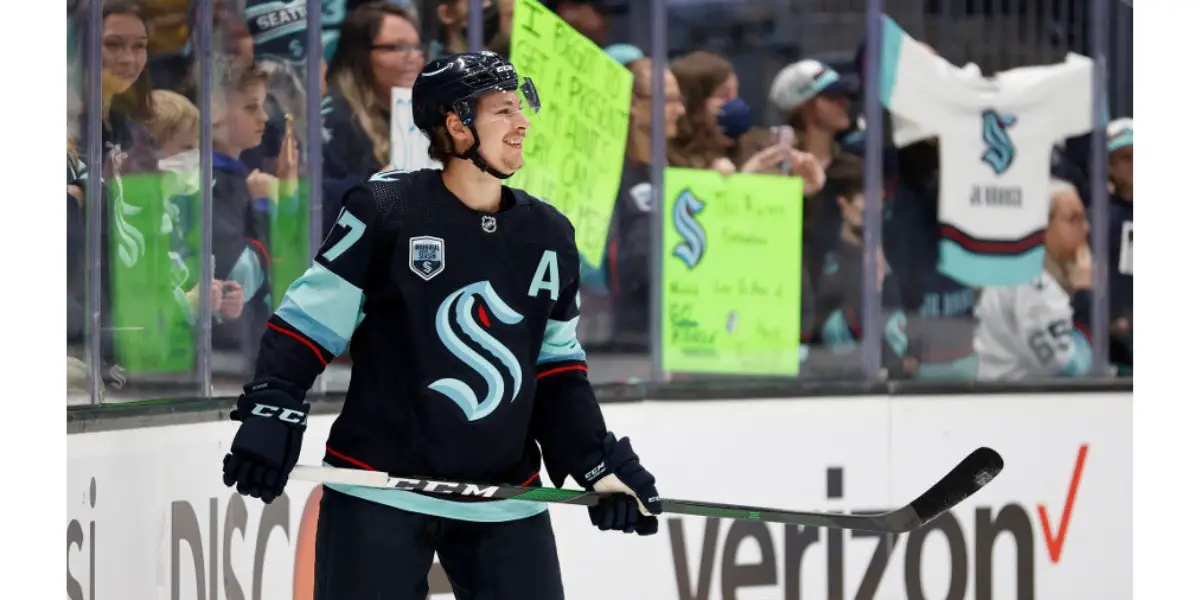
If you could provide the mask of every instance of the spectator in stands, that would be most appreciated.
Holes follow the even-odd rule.
[[[493,18],[485,13],[485,47],[508,58],[510,52],[513,17],[515,8],[514,4],[515,0],[494,0],[496,8],[494,12],[498,13],[499,29],[490,35],[488,19]]]
[[[327,75],[329,94],[324,100],[322,110],[325,144],[323,151],[324,177],[324,229],[329,230],[341,207],[341,198],[347,190],[383,169],[390,161],[391,88],[412,86],[425,63],[425,55],[415,23],[407,11],[387,2],[373,2],[356,8],[344,22],[338,46],[330,63]]]
[[[436,39],[429,44],[429,61],[444,55],[461,53],[468,51],[467,36],[467,30],[469,18],[469,0],[437,0],[436,13],[439,26]]]
[[[1109,161],[1110,222],[1108,272],[1111,323],[1110,330],[1112,362],[1122,375],[1131,375],[1133,359],[1133,146],[1133,119],[1123,118],[1112,121],[1107,128]]]
[[[438,0],[436,10],[437,20],[440,26],[438,30],[438,39],[430,44],[429,59],[432,60],[444,55],[468,52],[469,0]],[[485,49],[507,56],[511,37],[514,0],[482,0],[483,30],[482,38]]]
[[[886,195],[884,199],[883,240],[884,252],[900,284],[902,303],[907,314],[907,331],[910,353],[918,358],[917,378],[933,380],[969,380],[974,378],[978,369],[973,341],[976,322],[974,315],[976,290],[940,273],[938,241],[940,237],[938,172],[940,167],[938,139],[930,138],[916,141],[896,150],[884,161],[894,163],[894,170],[885,173]]]
[[[605,51],[608,56],[622,65],[627,66],[634,61],[645,56],[644,52],[635,45],[621,43],[623,44],[614,44],[605,48]]]
[[[841,219],[837,244],[820,258],[820,270],[814,272],[816,298],[814,313],[815,342],[824,352],[814,352],[807,367],[810,373],[826,375],[856,375],[861,372],[857,349],[862,336],[863,278],[863,220],[865,205],[862,159],[849,154],[840,154],[830,165],[826,190],[833,195],[840,210]],[[905,315],[901,309],[898,285],[888,266],[881,247],[877,247],[875,285],[880,297],[884,322],[883,365],[894,378],[914,375],[917,365],[916,358],[908,354],[908,341],[905,332]],[[814,360],[824,354],[822,361]]]
[[[1076,377],[1089,374],[1092,363],[1092,350],[1087,336],[1092,284],[1092,258],[1087,243],[1090,229],[1084,205],[1074,185],[1054,178],[1049,187],[1051,198],[1050,216],[1046,232],[1046,255],[1044,271],[1029,283],[1013,286],[983,288],[977,312],[979,323],[974,342],[979,356],[979,380],[1020,380],[1033,378],[1063,376]]]
[[[749,128],[749,109],[738,97],[738,79],[731,62],[710,52],[696,51],[678,58],[671,65],[671,70],[677,79],[685,104],[685,116],[679,124],[678,136],[668,142],[668,160],[672,166],[719,170],[728,173],[735,170],[726,155],[733,141],[724,134],[718,120],[718,113],[726,114],[725,130],[739,135]],[[746,124],[733,123],[740,119]]]
[[[160,162],[181,154],[198,152],[200,113],[196,106],[183,95],[167,90],[153,90],[152,95],[154,113],[146,124],[149,131],[156,144],[156,155]]]
[[[214,298],[214,306],[219,305],[221,315],[233,315],[233,322],[220,319],[213,329],[213,348],[237,350],[247,359],[244,366],[250,367],[269,314],[268,298],[270,287],[268,279],[270,263],[264,219],[255,216],[279,201],[280,187],[294,189],[294,185],[283,185],[272,175],[250,169],[237,158],[247,149],[259,145],[268,119],[265,109],[267,74],[256,67],[233,63],[226,67],[214,69],[213,185],[212,190],[213,235],[212,240],[214,278],[224,282],[222,294]]]
[[[795,131],[794,147],[813,157],[822,168],[827,168],[840,152],[836,139],[839,134],[850,127],[848,109],[852,87],[837,71],[815,60],[802,60],[786,67],[778,73],[772,83],[769,96],[772,103],[784,118],[784,123]],[[805,197],[806,249],[813,258],[822,256],[834,247],[841,213],[835,193],[823,192],[819,185],[809,185],[806,178]],[[739,160],[743,160],[776,142],[767,130],[756,129],[742,138],[737,153]]]
[[[722,173],[782,173],[786,161],[789,171],[817,184],[823,184],[824,174],[812,157],[779,144],[773,144],[751,156],[738,168],[730,157],[738,139],[751,128],[751,117],[748,105],[738,95],[738,78],[730,61],[710,52],[696,51],[679,58],[672,63],[671,69],[678,81],[685,105],[685,117],[680,121],[678,136],[668,144],[668,162],[673,166],[716,170]]]
[[[786,67],[777,74],[770,89],[770,100],[785,117],[785,122],[797,132],[796,147],[815,156],[823,167],[828,167],[839,151],[836,141],[837,135],[851,127],[848,111],[852,89],[850,84],[833,69],[815,60],[802,60]],[[756,153],[757,148],[753,147],[748,151]]]
[[[101,185],[99,197],[105,205],[102,210],[100,271],[90,273],[101,280],[101,338],[103,370],[107,382],[116,358],[112,333],[111,271],[114,266],[111,255],[120,256],[125,263],[135,264],[145,255],[147,245],[144,233],[126,221],[128,214],[151,213],[161,204],[161,198],[142,194],[146,186],[136,185],[125,176],[156,172],[155,143],[142,123],[153,115],[152,85],[146,66],[148,58],[148,29],[141,5],[131,0],[107,0],[102,8],[101,47],[101,106],[83,108],[69,126],[67,223],[68,347],[82,359],[86,316],[86,282],[91,268],[91,258],[86,251],[86,190],[89,185]],[[102,134],[101,174],[90,173],[79,156],[89,111],[99,109]],[[80,33],[80,48],[90,48],[87,26],[76,28]],[[87,9],[75,13],[86,19]],[[124,177],[125,186],[113,185]]]
[[[189,208],[199,192],[199,159],[198,142],[200,113],[196,106],[180,94],[165,90],[154,90],[155,116],[146,124],[158,144],[159,167],[163,175],[162,182],[167,217],[163,222],[163,228],[169,228],[172,239],[171,263],[173,282],[176,287],[176,301],[190,317],[187,321],[194,323],[200,303],[199,266],[193,247],[199,248],[200,223],[196,219],[200,216]],[[211,283],[210,297],[215,301],[214,312],[223,320],[237,319],[243,311],[242,302],[235,301],[242,293],[225,295],[225,290],[241,287],[235,282],[226,283],[215,276]]]
[[[179,62],[182,58],[154,56],[154,74],[159,88],[178,92],[199,106],[199,76],[203,58],[196,54],[202,10],[199,2],[192,2],[188,14],[188,28],[190,32],[190,44],[183,50],[188,58],[186,63]],[[251,63],[255,58],[254,41],[247,26],[238,0],[214,0],[212,8],[212,32],[211,47],[215,60]]]
[[[610,0],[542,0],[544,4],[577,31],[601,47],[606,46],[609,36],[609,17],[618,10],[616,5],[610,5]]]
[[[323,64],[331,60],[340,39],[341,28],[347,15],[362,5],[379,0],[322,0],[322,10],[321,21],[323,48]],[[418,8],[413,4],[418,0],[389,0],[392,4],[409,11],[415,16]],[[426,4],[429,0],[421,0],[422,5]]]
[[[198,14],[198,4],[189,0],[145,0],[141,11],[147,20],[148,38],[147,42],[148,58],[148,68],[157,87],[176,91],[195,90],[193,66],[196,26],[195,19]]]
[[[614,341],[636,351],[648,351],[651,233],[651,213],[654,201],[651,185],[652,140],[651,131],[653,117],[652,94],[653,62],[644,56],[626,65],[634,75],[634,80],[625,163],[607,243],[608,288],[614,300]],[[664,70],[664,85],[666,101],[664,119],[665,134],[668,142],[676,137],[680,120],[684,114],[684,101],[677,82],[670,70]]]

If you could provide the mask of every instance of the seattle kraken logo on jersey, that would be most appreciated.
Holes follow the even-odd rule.
[[[1011,115],[1003,115],[993,110],[986,110],[982,116],[982,136],[986,149],[981,159],[992,168],[997,175],[1002,175],[1010,168],[1015,157],[1016,150],[1007,130],[1016,124],[1016,117]]]
[[[690,189],[685,189],[676,197],[673,208],[673,221],[676,231],[685,240],[674,247],[673,254],[684,262],[690,270],[695,268],[705,253],[707,243],[705,230],[694,217],[703,210],[705,203],[696,197]]]
[[[468,384],[459,379],[443,378],[430,384],[429,388],[442,394],[458,405],[470,421],[482,420],[495,410],[506,395],[507,387],[504,376],[496,366],[461,338],[452,326],[452,322],[472,341],[487,352],[507,371],[513,387],[507,398],[514,401],[522,388],[522,369],[516,357],[506,346],[486,331],[492,324],[487,314],[504,325],[517,325],[524,318],[502,300],[488,281],[480,281],[466,286],[450,294],[440,305],[436,317],[436,331],[443,345],[456,357],[476,372],[487,383],[487,391],[482,401]],[[477,298],[483,299],[483,305],[477,305]]]

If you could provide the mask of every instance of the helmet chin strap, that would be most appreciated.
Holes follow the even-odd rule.
[[[479,136],[473,124],[467,126],[472,133],[474,140],[472,145],[466,152],[451,155],[459,158],[469,160],[483,171],[501,180],[505,180],[513,176],[515,172],[506,174],[499,171],[488,165],[478,151],[480,143]]]

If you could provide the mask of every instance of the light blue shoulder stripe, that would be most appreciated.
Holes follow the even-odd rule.
[[[365,298],[362,291],[322,265],[315,262],[307,271],[290,286],[276,314],[285,321],[335,356],[341,355],[345,350],[354,331],[363,318],[362,306]]]
[[[431,497],[402,490],[335,484],[324,485],[339,492],[365,500],[406,511],[462,521],[481,522],[502,522],[513,521],[531,517],[547,511],[546,503],[510,499],[482,502],[468,502],[454,501]]]
[[[538,365],[555,362],[576,361],[586,360],[586,355],[577,337],[578,316],[567,321],[548,320],[540,352],[537,361]]]

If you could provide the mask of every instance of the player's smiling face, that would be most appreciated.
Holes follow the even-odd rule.
[[[521,96],[515,92],[504,91],[487,94],[481,97],[476,108],[476,127],[480,140],[479,152],[488,163],[502,172],[516,172],[523,164],[523,145],[530,123],[525,113]]]

